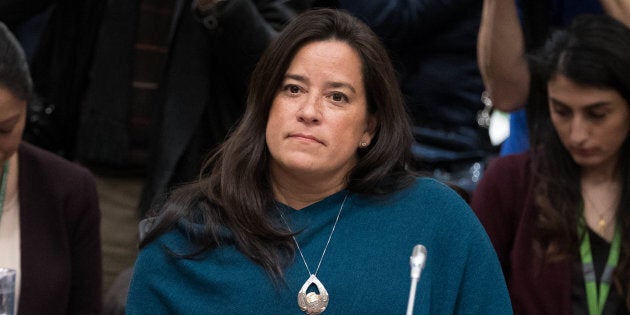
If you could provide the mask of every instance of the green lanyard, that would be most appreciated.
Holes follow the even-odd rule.
[[[578,225],[578,231],[580,235],[584,234],[580,247],[580,252],[588,305],[590,315],[600,315],[603,310],[610,290],[610,286],[612,278],[612,274],[617,264],[619,259],[621,240],[621,233],[620,228],[616,226],[606,266],[600,280],[599,291],[597,287],[594,266],[592,257],[589,233],[585,231],[585,224],[582,219]]]
[[[1,182],[0,187],[0,221],[3,213],[3,209],[5,197],[7,182],[9,166],[9,161],[7,160],[4,165],[3,169]]]

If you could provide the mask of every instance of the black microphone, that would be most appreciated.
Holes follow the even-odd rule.
[[[416,292],[416,287],[421,275],[422,270],[425,265],[427,255],[427,251],[425,246],[419,244],[414,247],[412,253],[410,257],[411,275],[411,285],[409,295],[407,310],[407,315],[412,315]]]

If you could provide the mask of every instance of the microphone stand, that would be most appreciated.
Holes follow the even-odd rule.
[[[416,245],[413,249],[412,254],[410,258],[411,274],[411,284],[408,301],[407,310],[406,315],[412,315],[415,301],[416,291],[417,284],[420,278],[421,272],[424,267],[426,259],[427,253],[426,248],[422,245]]]

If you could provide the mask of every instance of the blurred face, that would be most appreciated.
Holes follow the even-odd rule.
[[[16,97],[7,89],[0,85],[0,163],[4,163],[9,157],[15,153],[21,140],[25,123],[26,109],[26,101]]]
[[[362,142],[369,144],[374,134],[375,120],[367,111],[367,104],[361,69],[362,65],[359,55],[347,43],[331,40],[314,42],[306,45],[297,52],[285,75],[284,80],[273,101],[270,111],[266,129],[266,140],[272,159],[270,167],[274,176],[285,174],[317,176],[326,176],[330,178],[343,178],[356,163],[358,150]]]
[[[556,75],[548,82],[549,100],[549,106],[552,122],[563,144],[570,153],[575,162],[584,169],[610,169],[615,167],[618,159],[621,146],[628,136],[630,128],[630,111],[628,102],[615,90],[579,85],[562,75]]]

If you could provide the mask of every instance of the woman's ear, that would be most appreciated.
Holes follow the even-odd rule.
[[[373,138],[376,132],[378,123],[376,116],[372,114],[370,114],[367,120],[366,132],[369,137],[370,141]]]

